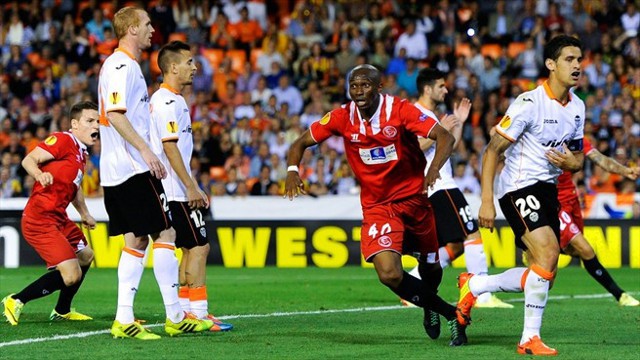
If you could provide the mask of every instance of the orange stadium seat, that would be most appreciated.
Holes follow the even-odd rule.
[[[179,41],[185,42],[187,41],[187,37],[185,33],[181,32],[173,32],[175,33],[171,33],[168,37],[168,41],[166,42]]]
[[[211,66],[214,70],[218,69],[223,59],[224,55],[224,51],[220,49],[217,49],[205,48],[201,50],[201,54],[208,60]]]
[[[486,44],[481,46],[481,54],[484,56],[489,56],[493,58],[494,59],[496,59],[501,56],[502,48],[499,44]]]
[[[246,52],[243,50],[228,50],[225,55],[227,57],[231,59],[231,69],[239,73],[244,73],[244,68],[246,61]]]
[[[522,52],[526,49],[526,46],[524,42],[511,42],[510,44],[509,42],[507,53],[508,51],[508,55],[511,59],[515,58]]]
[[[251,50],[250,57],[250,61],[253,69],[256,69],[256,66],[258,58],[263,52],[264,51],[260,48],[255,48]]]
[[[471,48],[469,43],[458,43],[455,47],[455,56],[460,57],[458,56],[462,56],[467,57],[471,55]]]
[[[223,166],[211,166],[209,170],[210,179],[216,181],[223,181],[226,179],[227,175],[225,170]]]

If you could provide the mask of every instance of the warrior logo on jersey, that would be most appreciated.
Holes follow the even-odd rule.
[[[167,124],[167,130],[171,133],[177,133],[178,131],[178,126],[176,122],[174,121],[169,121]]]
[[[320,121],[320,123],[321,125],[325,125],[329,123],[331,119],[331,113],[329,112],[323,116]]]
[[[45,144],[50,146],[54,145],[57,141],[57,137],[53,135],[48,137],[44,140]]]
[[[506,129],[510,127],[511,123],[511,118],[507,115],[505,115],[500,122],[499,125],[502,129]]]
[[[397,133],[397,131],[395,127],[391,126],[386,126],[383,130],[383,134],[388,138],[392,139],[396,137]]]
[[[114,105],[119,103],[120,101],[120,96],[118,92],[113,92],[111,95],[111,101]]]

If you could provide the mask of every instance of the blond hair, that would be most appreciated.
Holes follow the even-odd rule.
[[[135,7],[128,6],[121,9],[115,13],[113,23],[115,34],[118,40],[122,39],[127,33],[129,27],[132,26],[137,27],[140,23],[140,17],[138,13],[140,11],[144,11],[143,9]]]

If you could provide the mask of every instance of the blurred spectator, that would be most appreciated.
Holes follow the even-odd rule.
[[[240,19],[238,22],[232,23],[231,34],[235,41],[235,47],[246,50],[246,59],[250,58],[251,49],[256,48],[263,35],[263,31],[258,22],[249,18],[249,11],[247,7],[240,8]]]
[[[269,189],[274,183],[271,178],[271,168],[267,165],[263,165],[260,170],[259,176],[257,180],[253,185],[249,193],[253,196],[260,196],[269,195]]]
[[[86,23],[85,27],[88,31],[90,37],[93,37],[93,40],[99,43],[105,41],[104,30],[107,28],[112,28],[112,24],[110,20],[104,18],[104,14],[102,10],[98,7],[93,10],[93,15],[91,20]]]
[[[302,94],[301,96],[300,90],[290,84],[290,77],[287,75],[282,75],[279,80],[279,86],[273,90],[273,94],[276,97],[278,106],[282,106],[283,103],[287,103],[289,107],[288,115],[296,115],[302,113],[303,103]]]
[[[428,55],[428,48],[427,39],[424,33],[418,32],[416,30],[416,26],[414,21],[409,21],[406,27],[405,32],[400,35],[395,45],[394,55],[398,56],[403,47],[406,51],[407,57],[417,59],[425,59]]]
[[[459,161],[454,167],[454,180],[458,188],[464,193],[469,194],[480,195],[480,184],[478,178],[475,177],[472,172],[467,171],[467,161]]]
[[[416,83],[418,74],[418,70],[416,64],[416,59],[409,58],[406,62],[406,67],[404,70],[397,74],[397,83],[400,88],[406,90],[409,96],[413,97],[417,96],[417,87]]]

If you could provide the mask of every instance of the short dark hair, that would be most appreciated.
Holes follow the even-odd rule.
[[[550,40],[544,47],[544,59],[550,59],[556,61],[560,55],[563,48],[571,46],[580,48],[581,51],[584,51],[582,43],[579,39],[568,35],[558,35]]]
[[[78,103],[77,103],[72,106],[69,113],[69,120],[76,119],[80,119],[81,114],[83,110],[94,110],[98,111],[98,105],[92,101],[83,101]]]
[[[182,51],[191,51],[191,47],[187,43],[180,41],[172,41],[161,48],[158,55],[158,65],[160,69],[163,74],[169,71],[169,67],[172,61],[175,61],[174,55],[178,54]]]
[[[429,86],[433,86],[436,81],[440,79],[445,79],[447,74],[437,69],[431,68],[424,68],[419,71],[416,81],[418,93],[419,97],[423,95],[424,87],[428,85]]]

